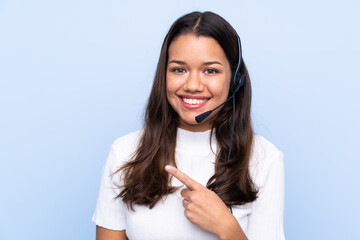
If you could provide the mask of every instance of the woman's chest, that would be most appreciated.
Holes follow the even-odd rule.
[[[126,234],[130,240],[154,239],[158,240],[167,239],[188,239],[205,240],[218,239],[217,236],[212,233],[205,230],[189,221],[184,214],[184,208],[182,204],[182,196],[179,194],[182,188],[164,198],[160,201],[151,209],[145,206],[135,205],[135,212],[127,209],[125,214],[126,224]],[[246,204],[242,206],[233,206],[233,215],[239,223],[243,230],[246,232],[248,221],[248,217],[251,212],[251,205]],[[210,205],[208,211],[212,211],[213,210]],[[223,219],[218,219],[220,223]]]
[[[217,236],[190,222],[184,215],[184,208],[182,204],[183,199],[180,193],[181,189],[184,188],[183,184],[174,177],[171,181],[172,186],[182,186],[176,192],[165,197],[160,201],[151,210],[146,206],[135,205],[135,212],[128,210],[126,212],[126,234],[130,240],[154,239],[158,240],[165,239],[190,239],[205,240],[218,239]],[[196,181],[205,186],[210,177],[214,174],[214,166],[215,158],[210,154],[206,156],[193,155],[181,156],[178,152],[176,157],[178,170],[180,170]],[[251,204],[247,204],[242,206],[232,206],[233,214],[245,232],[248,222],[248,217],[251,212]],[[213,211],[210,205],[208,211]],[[217,219],[221,222],[223,219]]]

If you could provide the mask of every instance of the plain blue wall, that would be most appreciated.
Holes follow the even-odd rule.
[[[149,94],[162,41],[172,22],[182,15],[194,10],[216,12],[229,21],[236,29],[242,39],[244,59],[249,69],[253,86],[253,117],[256,133],[265,136],[284,152],[286,176],[285,233],[287,239],[360,239],[359,203],[360,199],[358,174],[360,166],[359,149],[360,96],[359,60],[360,50],[359,18],[360,4],[356,1],[193,1],[164,1],[66,0],[50,1],[0,0],[0,187],[0,239],[95,239],[95,227],[91,220],[97,197],[101,172],[112,141],[118,137],[141,127],[144,107]]]

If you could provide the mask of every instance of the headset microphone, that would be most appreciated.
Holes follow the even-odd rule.
[[[203,113],[195,117],[196,123],[200,123],[204,120],[214,111],[225,104],[226,103],[227,103],[232,97],[234,102],[235,95],[236,93],[244,83],[245,82],[245,78],[243,74],[239,72],[242,58],[242,51],[240,38],[234,28],[234,31],[237,37],[239,50],[239,58],[238,62],[237,67],[233,75],[233,81],[231,82],[230,89],[229,97],[226,99],[227,100],[212,110]]]

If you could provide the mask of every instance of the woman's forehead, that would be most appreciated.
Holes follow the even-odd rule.
[[[217,61],[223,64],[227,59],[225,54],[222,48],[214,38],[203,36],[197,36],[193,34],[184,34],[186,35],[181,35],[171,42],[168,51],[168,62],[175,60],[183,61],[189,64],[197,62],[210,61]]]

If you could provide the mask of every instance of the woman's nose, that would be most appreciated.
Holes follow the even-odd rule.
[[[201,78],[200,73],[199,73],[195,71],[189,74],[183,87],[185,91],[194,92],[200,92],[204,90],[204,87],[203,82]]]

